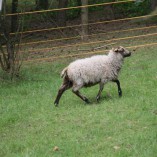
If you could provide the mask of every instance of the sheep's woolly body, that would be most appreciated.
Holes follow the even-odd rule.
[[[116,79],[121,68],[122,67],[123,59],[122,55],[114,52],[111,49],[108,55],[97,55],[89,58],[81,59],[75,61],[71,63],[68,67],[63,70],[61,75],[63,76],[66,72],[71,81],[78,85],[82,86],[88,84],[94,84],[100,82],[106,83],[107,82]]]
[[[99,90],[95,100],[99,101],[102,92],[105,84],[109,81],[112,81],[116,83],[118,88],[118,94],[121,98],[122,94],[122,91],[120,86],[120,82],[118,79],[118,75],[123,63],[123,59],[130,56],[131,52],[120,46],[120,47],[110,50],[108,55],[97,55],[89,58],[81,59],[77,60],[73,62],[61,72],[61,77],[63,77],[63,81],[62,85],[58,91],[58,93],[54,103],[57,106],[62,95],[66,90],[72,88],[72,92],[77,96],[87,103],[89,103],[89,102],[88,98],[87,98],[78,91],[83,87],[88,87],[99,83]]]

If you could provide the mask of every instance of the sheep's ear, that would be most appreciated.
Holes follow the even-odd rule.
[[[112,52],[113,51],[116,49],[112,48]]]
[[[119,46],[119,51],[123,52],[124,50],[125,49],[121,46]]]
[[[114,49],[115,52],[123,52],[124,50],[124,48],[120,46],[119,47]]]
[[[119,52],[118,48],[116,48],[115,47],[114,52]]]

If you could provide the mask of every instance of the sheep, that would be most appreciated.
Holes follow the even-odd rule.
[[[78,91],[83,87],[89,87],[94,85],[99,84],[99,89],[98,93],[96,97],[98,103],[105,84],[110,81],[114,82],[117,84],[119,97],[123,96],[122,95],[122,91],[120,86],[120,82],[118,79],[118,75],[120,71],[125,57],[129,57],[132,53],[125,48],[121,46],[117,47],[119,48],[113,48],[109,51],[108,55],[95,55],[91,57],[82,59],[79,59],[75,61],[70,64],[66,68],[65,67],[61,73],[61,77],[63,78],[63,82],[60,88],[59,89],[57,96],[54,102],[55,106],[58,106],[60,98],[64,92],[72,87],[72,92],[82,99],[84,101],[89,104],[89,100]]]

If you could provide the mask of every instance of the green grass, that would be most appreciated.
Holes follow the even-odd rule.
[[[98,91],[98,86],[96,86],[80,90],[90,99],[92,103],[87,105],[69,90],[62,97],[58,108],[54,107],[53,102],[57,93],[57,91],[62,81],[59,76],[60,71],[71,61],[60,61],[52,63],[44,63],[40,64],[24,65],[21,72],[22,78],[13,82],[1,79],[0,86],[0,157],[76,157],[150,157],[157,157],[157,68],[157,48],[147,48],[139,50],[130,57],[126,59],[122,70],[120,76],[121,85],[123,93],[123,97],[119,99],[116,84],[110,83],[105,86],[101,100],[99,104],[96,103],[95,97]],[[59,146],[59,151],[52,151],[55,146]]]

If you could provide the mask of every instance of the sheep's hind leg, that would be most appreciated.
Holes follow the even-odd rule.
[[[101,82],[99,85],[100,85],[99,91],[96,98],[97,102],[99,102],[100,98],[102,92],[104,87],[104,83]]]
[[[87,103],[90,103],[88,99],[79,92],[79,89],[83,87],[83,84],[81,83],[79,84],[74,84],[72,88],[72,92],[78,96],[80,98]]]
[[[58,92],[57,96],[54,103],[56,107],[57,105],[58,107],[59,101],[62,95],[65,91],[71,87],[73,86],[69,83],[71,82],[64,82],[60,88]]]
[[[118,93],[120,98],[122,95],[122,91],[120,86],[120,82],[117,78],[117,80],[113,80],[113,82],[117,83],[118,89]]]
[[[72,90],[72,92],[82,99],[84,101],[87,103],[90,103],[90,101],[78,91]]]

